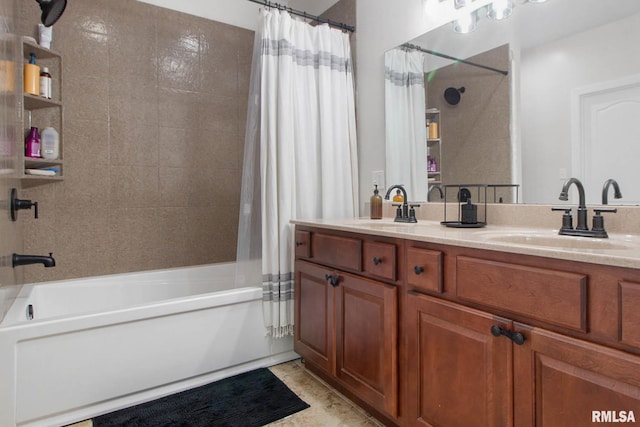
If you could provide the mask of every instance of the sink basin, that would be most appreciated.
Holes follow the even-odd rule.
[[[624,250],[629,249],[633,246],[627,243],[608,239],[581,237],[563,236],[555,234],[531,233],[511,233],[509,234],[498,234],[486,236],[486,240],[503,243],[549,247],[571,249],[616,250]]]

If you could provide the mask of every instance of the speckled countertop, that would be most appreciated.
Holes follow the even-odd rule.
[[[507,226],[490,224],[482,228],[451,228],[441,225],[438,221],[422,220],[415,224],[396,223],[391,219],[374,220],[364,219],[334,220],[296,220],[291,222],[297,225],[398,238],[442,244],[546,257],[630,268],[640,268],[640,235],[630,234],[609,233],[609,238],[604,239],[584,237],[560,236],[557,229]]]

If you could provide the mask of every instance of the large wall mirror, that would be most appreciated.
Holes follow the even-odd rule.
[[[387,179],[413,182],[401,176],[410,168],[407,163],[430,180],[425,185],[474,183],[496,185],[498,197],[488,201],[556,204],[563,182],[574,176],[584,183],[588,204],[600,204],[604,182],[611,178],[619,183],[624,197],[614,200],[612,191],[608,198],[609,204],[640,204],[640,138],[637,126],[640,116],[640,0],[551,0],[541,3],[525,0],[515,0],[511,16],[502,20],[489,19],[486,6],[475,11],[478,17],[475,31],[465,34],[455,33],[450,23],[412,40],[384,55],[388,78],[394,52],[420,52],[424,97],[424,134],[400,124],[390,125],[395,115],[411,104],[399,105],[400,96],[391,96],[385,91]],[[425,152],[398,145],[411,138],[422,138],[425,144]],[[419,183],[410,198],[426,201],[425,189]],[[426,123],[438,122],[436,131]],[[431,192],[430,201],[441,200]],[[446,57],[462,59],[478,66]],[[577,192],[570,201],[576,203]]]

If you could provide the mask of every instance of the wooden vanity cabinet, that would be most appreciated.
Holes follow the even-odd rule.
[[[393,282],[397,275],[396,245],[392,242],[349,236],[297,230],[296,237],[307,239],[310,250],[301,249],[295,265],[295,319],[294,350],[304,358],[306,366],[342,391],[368,405],[371,410],[380,412],[386,417],[394,419],[398,416],[398,370],[398,326],[399,286]],[[386,278],[390,283],[374,279],[377,277]],[[334,248],[336,244],[344,249],[339,251]]]
[[[533,256],[347,233],[301,228],[296,237],[307,242],[296,247],[296,326],[294,349],[304,358],[310,368],[389,425],[430,427],[483,426],[590,426],[595,416],[620,418],[631,411],[640,424],[640,269],[608,266]]]

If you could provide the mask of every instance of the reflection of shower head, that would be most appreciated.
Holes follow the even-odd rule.
[[[42,23],[47,27],[51,26],[60,18],[66,7],[67,0],[36,0],[40,7],[42,11],[41,19]]]
[[[444,93],[444,97],[447,103],[451,105],[456,105],[460,102],[461,96],[461,94],[465,92],[465,87],[456,88],[452,87],[450,87],[446,89]]]

